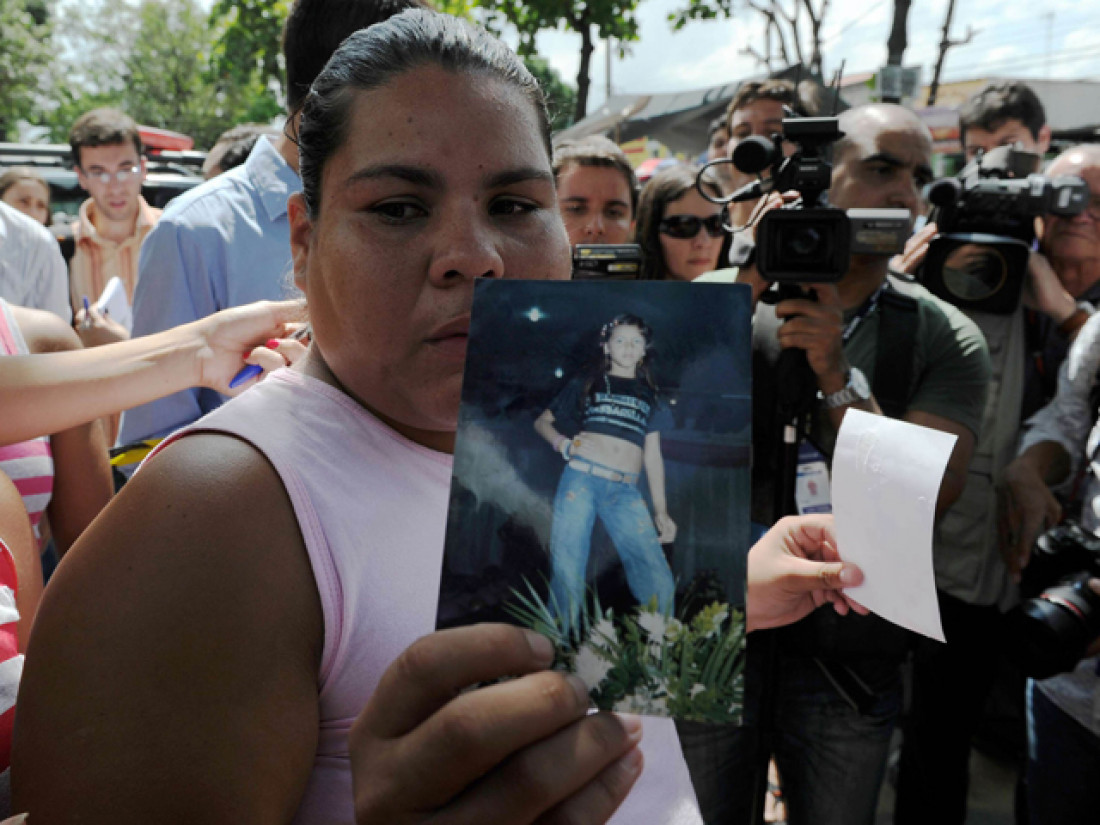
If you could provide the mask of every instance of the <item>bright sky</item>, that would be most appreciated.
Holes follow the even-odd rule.
[[[1027,78],[1100,78],[1100,4],[1087,0],[957,0],[951,36],[961,39],[969,25],[976,33],[969,44],[949,50],[944,69],[944,81],[989,76],[1009,76]],[[761,73],[760,65],[740,52],[746,44],[762,42],[761,16],[740,9],[733,20],[695,22],[674,34],[666,20],[669,13],[687,4],[682,0],[642,0],[639,9],[641,39],[624,59],[615,58],[611,70],[613,93],[664,92],[714,85]],[[893,0],[832,0],[823,29],[825,72],[828,77],[846,60],[845,74],[873,71],[885,64],[885,47],[893,12]],[[948,0],[913,0],[909,18],[909,43],[905,56],[905,64],[923,66],[922,82],[931,80]],[[538,49],[570,84],[574,84],[579,63],[579,35],[550,31],[539,36]],[[594,111],[605,98],[605,52],[602,43],[593,56],[588,112]],[[506,38],[515,46],[515,37]]]

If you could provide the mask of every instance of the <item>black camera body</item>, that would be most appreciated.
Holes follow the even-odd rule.
[[[1007,614],[1013,649],[1024,673],[1034,678],[1041,679],[1070,670],[1080,661],[1090,643],[1100,635],[1100,597],[1087,586],[1089,577],[1100,577],[1100,539],[1071,521],[1048,530],[1038,539],[1021,580],[1021,593],[1026,600]]]
[[[641,277],[642,255],[641,247],[636,244],[578,244],[573,249],[573,264],[572,279],[577,280],[636,280]]]
[[[926,289],[961,308],[998,314],[1011,314],[1018,306],[1027,270],[1031,246],[1035,239],[1034,219],[1041,215],[1074,216],[1086,208],[1090,192],[1084,180],[1074,176],[1051,178],[1038,174],[1040,156],[1005,145],[981,155],[965,167],[957,178],[941,179],[930,184],[925,195],[933,207],[928,220],[935,222],[940,233],[930,244],[919,277]]]
[[[771,191],[798,191],[802,202],[767,212],[761,219],[756,230],[756,265],[762,277],[777,283],[807,283],[838,282],[848,272],[852,254],[891,255],[901,252],[911,229],[908,210],[888,209],[864,209],[845,211],[837,208],[817,205],[831,184],[832,166],[825,155],[826,148],[843,136],[836,117],[784,118],[782,136],[773,141],[759,136],[744,139],[733,149],[732,162],[744,174],[757,174],[771,167]],[[786,158],[779,147],[782,140],[794,142],[799,150]]]

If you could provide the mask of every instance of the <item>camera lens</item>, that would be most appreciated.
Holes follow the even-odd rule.
[[[949,253],[944,260],[942,274],[944,284],[951,294],[963,300],[974,301],[986,299],[998,292],[1004,286],[1008,273],[1007,262],[998,250],[989,246],[971,243],[958,246]]]
[[[800,258],[807,258],[819,254],[822,243],[822,236],[814,226],[803,226],[790,233],[788,240],[790,251]]]
[[[1043,679],[1072,669],[1083,656],[1090,641],[1100,634],[1100,615],[1096,598],[1087,587],[1088,574],[1082,574],[1047,590],[1039,597],[1025,601],[1008,615],[1010,638],[1014,639],[1014,649],[1024,672],[1033,678]]]

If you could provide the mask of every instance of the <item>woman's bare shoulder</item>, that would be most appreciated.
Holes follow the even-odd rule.
[[[79,337],[69,325],[51,312],[11,305],[12,312],[30,351],[37,354],[81,349],[82,345]]]
[[[205,822],[232,821],[228,811],[250,810],[247,821],[274,821],[293,812],[309,774],[317,733],[317,676],[323,644],[323,620],[320,601],[292,507],[276,471],[254,447],[227,435],[197,434],[177,441],[152,458],[76,542],[46,589],[28,652],[15,749],[20,761],[16,802],[55,822],[82,810],[92,822],[123,798],[135,810],[205,811]],[[196,792],[213,770],[234,794]],[[66,775],[83,777],[70,791],[58,792]],[[258,813],[274,806],[280,813],[267,820]],[[201,741],[203,752],[198,760],[193,746]],[[110,794],[94,790],[101,782]]]

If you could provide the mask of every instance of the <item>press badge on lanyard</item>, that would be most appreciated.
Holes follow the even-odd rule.
[[[832,512],[829,472],[825,456],[812,444],[804,438],[799,447],[799,452],[795,486],[795,503],[800,515]]]

